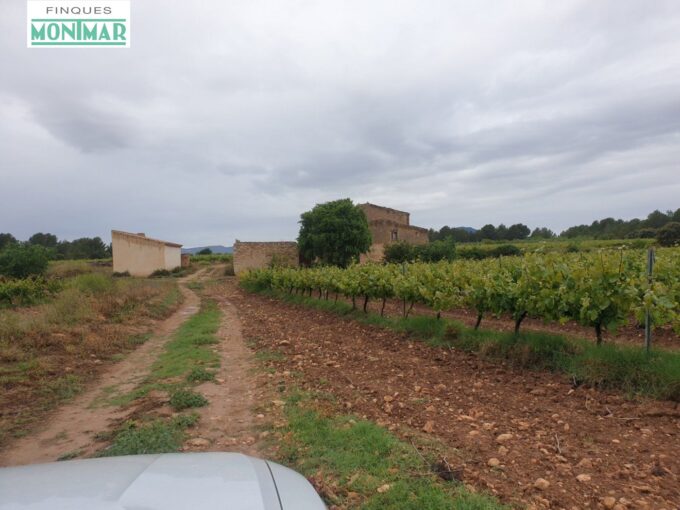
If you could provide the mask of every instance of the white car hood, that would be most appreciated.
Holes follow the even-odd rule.
[[[326,508],[312,487],[302,476],[284,467],[236,453],[173,454],[129,456],[82,460],[0,469],[0,510],[157,510],[178,510],[182,509],[219,510],[315,510]],[[274,476],[281,479],[282,491],[278,491]]]

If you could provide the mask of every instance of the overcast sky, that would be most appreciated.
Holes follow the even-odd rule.
[[[24,239],[36,231],[51,232],[64,239],[99,235],[109,241],[111,228],[142,232],[190,246],[248,240],[283,240],[296,238],[300,213],[323,201],[347,197],[411,211],[413,224],[426,227],[522,223],[556,230],[608,216],[631,218],[680,206],[680,1],[494,1],[382,1],[132,0],[131,49],[26,49],[26,3],[20,0],[0,0],[0,230]]]

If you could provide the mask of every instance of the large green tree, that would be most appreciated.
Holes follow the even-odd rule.
[[[43,274],[47,268],[48,264],[48,260],[47,249],[39,245],[34,245],[26,243],[13,243],[4,249],[0,254],[0,275],[15,278],[25,278]]]
[[[11,234],[9,233],[0,233],[0,250],[1,250],[7,246],[8,246],[17,242],[16,238]]]
[[[350,199],[342,199],[321,204],[317,204],[313,209],[302,214],[300,222],[301,226],[298,238],[298,244],[302,258],[307,261],[346,267],[351,263],[358,260],[360,254],[367,252],[371,245],[371,236],[365,214],[360,208],[354,205]]]

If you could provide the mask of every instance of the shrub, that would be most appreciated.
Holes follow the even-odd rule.
[[[495,257],[506,256],[518,256],[522,254],[521,250],[517,246],[509,244],[504,244],[506,245],[501,245],[495,248],[491,252],[491,256]]]
[[[178,390],[171,395],[169,403],[175,410],[179,411],[190,408],[201,407],[207,405],[208,403],[207,399],[199,393],[188,390]]]
[[[48,265],[48,254],[46,249],[40,246],[21,244],[11,244],[0,253],[0,275],[16,278],[26,278],[32,276],[38,276],[44,274]]]
[[[396,263],[413,262],[416,257],[416,251],[414,246],[404,241],[400,241],[395,243],[390,244],[385,247],[383,259],[385,263]]]
[[[4,281],[0,279],[0,305],[20,306],[33,304],[51,294],[57,293],[60,289],[60,285],[58,281],[50,280],[46,280],[42,278],[28,278],[26,279],[15,279]]]
[[[165,269],[160,269],[153,271],[149,276],[149,278],[157,278],[171,276],[172,273],[169,270]]]
[[[417,258],[424,262],[452,261],[456,255],[456,250],[455,243],[451,240],[438,240],[425,245],[417,246],[416,249]]]
[[[680,222],[670,222],[665,225],[658,230],[656,238],[658,243],[662,246],[670,247],[675,245],[680,244]]]

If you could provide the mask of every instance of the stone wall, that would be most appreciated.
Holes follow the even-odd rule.
[[[297,243],[293,242],[243,242],[236,240],[233,249],[233,263],[235,275],[251,269],[268,267],[273,264],[281,266],[292,267],[297,267],[299,264],[299,257]]]
[[[363,210],[369,223],[379,220],[385,220],[394,222],[398,224],[409,225],[410,219],[410,214],[407,212],[397,210],[368,203],[363,204],[359,204],[358,207]]]
[[[408,225],[400,224],[386,220],[374,220],[369,223],[369,229],[371,232],[373,244],[388,244],[392,242],[405,241],[414,245],[426,244],[428,241],[428,233],[427,229]]]

